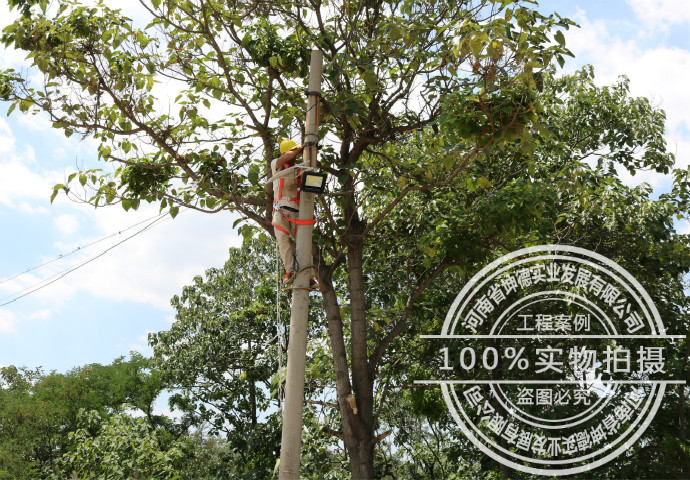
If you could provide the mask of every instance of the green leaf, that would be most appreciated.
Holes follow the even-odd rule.
[[[437,253],[436,249],[433,248],[428,246],[422,245],[420,245],[420,248],[425,252],[428,257],[433,258],[435,257]]]
[[[245,242],[250,240],[252,237],[256,227],[249,225],[246,224],[241,226],[241,233]]]
[[[376,75],[372,70],[368,70],[365,75],[364,78],[365,84],[368,90],[376,90],[378,86],[378,79]]]
[[[527,39],[528,37],[528,33],[523,31],[523,32],[520,33],[518,41],[518,45],[522,45]]]
[[[59,190],[62,189],[64,189],[64,185],[60,184],[54,186],[52,194],[50,198],[51,204],[52,204],[57,195]]]
[[[173,219],[178,215],[179,211],[179,207],[177,206],[171,206],[170,209],[170,214]]]
[[[490,186],[490,182],[487,177],[482,176],[477,179],[476,184],[481,188],[487,188]]]
[[[562,32],[560,30],[555,33],[554,38],[561,46],[565,46],[565,38]]]
[[[249,182],[253,185],[255,185],[258,183],[259,171],[259,167],[256,165],[252,165],[249,170],[247,178]]]

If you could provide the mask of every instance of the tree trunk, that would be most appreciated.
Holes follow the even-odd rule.
[[[374,478],[374,447],[375,443],[373,415],[373,377],[370,372],[367,356],[366,320],[362,262],[362,244],[349,248],[348,253],[348,266],[350,281],[350,301],[352,341],[350,350],[351,370],[348,365],[346,348],[344,340],[343,325],[337,298],[326,268],[321,262],[319,274],[322,287],[323,305],[326,313],[333,357],[339,409],[341,415],[342,439],[349,456],[352,479],[357,480],[369,480]],[[351,404],[353,392],[355,411]]]
[[[373,479],[374,430],[373,417],[373,377],[368,360],[367,341],[367,333],[363,268],[363,250],[361,240],[356,240],[348,247],[348,266],[350,297],[351,331],[352,338],[351,347],[352,379],[354,392],[358,411],[357,416],[360,426],[356,431],[357,436],[355,445],[346,445],[351,454],[352,479]],[[354,231],[358,230],[358,225],[354,225]]]

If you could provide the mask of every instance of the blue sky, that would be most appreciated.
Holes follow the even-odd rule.
[[[148,354],[146,333],[169,328],[174,315],[168,300],[207,268],[223,265],[229,248],[241,243],[231,228],[234,218],[230,213],[207,215],[187,211],[140,234],[82,268],[43,289],[0,308],[0,365],[21,365],[61,371],[89,363],[108,363],[134,349]],[[52,206],[49,199],[54,183],[61,183],[76,166],[108,168],[97,162],[94,141],[66,138],[40,116],[4,115],[7,105],[0,105],[0,284],[0,304],[12,299],[15,293],[98,254],[135,232],[135,228],[8,281],[3,280],[158,214],[156,207],[142,207],[137,213],[125,212],[119,207],[98,209],[70,202],[60,195]],[[594,64],[599,84],[608,84],[624,73],[631,79],[631,94],[647,96],[667,111],[669,149],[677,154],[678,165],[690,164],[690,95],[686,86],[690,72],[690,8],[685,0],[545,1],[539,2],[542,13],[556,11],[575,20],[581,27],[566,32],[567,45],[577,56],[565,66],[570,71],[586,63]],[[0,49],[0,68],[20,68],[24,63],[21,53]],[[667,178],[647,173],[626,178],[631,184],[646,181],[661,190],[669,184]],[[117,2],[131,17],[141,18],[133,0]],[[10,21],[5,13],[0,13],[0,26]]]

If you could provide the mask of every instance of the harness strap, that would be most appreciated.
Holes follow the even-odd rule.
[[[301,190],[300,192],[301,180],[301,169],[297,169],[296,172],[297,176],[296,177],[296,187],[297,193],[296,197],[292,197],[288,200],[295,202],[299,204],[300,200],[300,196]],[[282,199],[282,194],[280,196]]]
[[[284,217],[292,223],[299,225],[309,225],[314,224],[314,218],[307,220],[292,219],[288,217]]]
[[[296,197],[290,197],[289,200],[290,201],[299,203],[300,199],[301,172],[301,168],[296,168],[296,180],[295,178],[297,194]],[[285,178],[281,177],[279,182],[278,199],[279,200],[283,199],[283,190]],[[281,170],[288,168],[286,163],[281,168]]]
[[[277,211],[288,221],[294,224],[298,227],[300,225],[310,225],[314,224],[315,220],[314,218],[306,220],[296,219],[291,218],[283,213],[282,209],[278,208]],[[272,226],[287,235],[291,235],[286,230],[272,222]],[[276,213],[275,202],[274,203],[273,213]]]
[[[279,208],[279,213],[288,221],[297,225],[307,225],[314,224],[315,219],[314,218],[306,220],[294,219],[293,219],[288,216],[286,216]]]
[[[289,236],[290,234],[286,230],[279,226],[274,223],[271,224],[275,227],[274,228],[284,233]]]

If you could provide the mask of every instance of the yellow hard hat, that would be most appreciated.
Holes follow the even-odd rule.
[[[290,139],[284,139],[280,144],[280,150],[281,154],[282,154],[289,151],[298,146],[295,141],[294,141]]]

